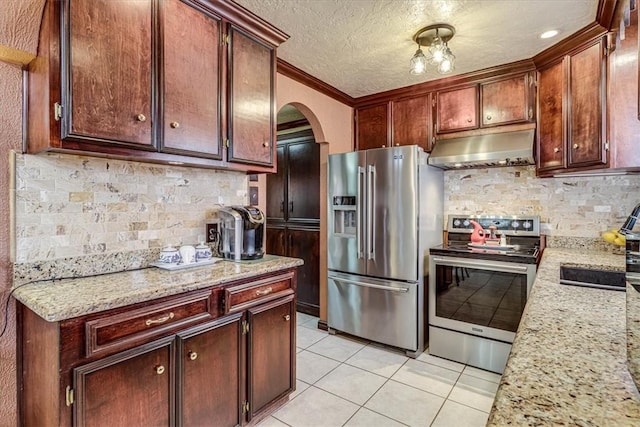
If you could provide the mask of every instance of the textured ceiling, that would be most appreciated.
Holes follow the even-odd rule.
[[[290,39],[279,47],[278,56],[285,61],[353,97],[357,97],[441,78],[430,65],[426,75],[416,76],[409,74],[409,62],[417,47],[412,38],[415,32],[425,26],[443,21],[456,27],[456,34],[448,44],[456,58],[455,75],[529,58],[594,21],[597,13],[598,0],[237,0],[235,1],[290,35]],[[560,35],[544,41],[537,36],[548,29],[559,29]]]

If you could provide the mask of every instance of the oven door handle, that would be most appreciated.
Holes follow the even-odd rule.
[[[518,272],[527,273],[527,267],[520,265],[507,265],[501,264],[499,265],[484,261],[480,262],[468,261],[451,261],[446,258],[438,257],[431,257],[432,260],[437,264],[450,266],[455,267],[466,267],[471,268],[492,269],[507,272]]]
[[[398,287],[398,288],[394,287],[379,285],[368,283],[351,280],[342,279],[334,277],[332,277],[329,279],[339,282],[347,284],[351,284],[359,286],[366,287],[383,290],[388,291],[405,293],[409,291],[409,288]]]

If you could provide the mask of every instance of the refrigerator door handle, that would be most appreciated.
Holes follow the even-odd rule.
[[[359,286],[373,288],[388,291],[405,293],[409,291],[409,288],[399,287],[394,287],[379,285],[368,283],[351,280],[348,280],[334,277],[330,277],[330,279],[339,282],[347,284],[351,284]]]
[[[367,188],[368,192],[367,196],[368,202],[367,215],[368,215],[367,219],[368,235],[367,248],[368,253],[367,258],[370,260],[375,259],[375,230],[376,226],[375,209],[375,196],[376,174],[376,168],[372,165],[368,165],[368,171]]]
[[[357,171],[357,204],[356,227],[357,255],[358,259],[364,258],[363,238],[362,233],[363,222],[362,219],[364,207],[363,198],[364,191],[363,186],[365,175],[365,170],[362,166],[358,166]]]

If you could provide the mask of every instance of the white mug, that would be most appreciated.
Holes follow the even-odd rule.
[[[195,261],[195,254],[196,252],[194,247],[193,246],[185,245],[186,246],[181,246],[179,250],[180,256],[181,256],[182,264],[187,264],[194,263]]]

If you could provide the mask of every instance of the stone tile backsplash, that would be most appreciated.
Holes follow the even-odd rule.
[[[16,263],[143,250],[155,250],[167,244],[193,244],[205,236],[205,223],[217,216],[217,208],[223,205],[243,205],[248,203],[248,179],[245,173],[160,165],[62,154],[30,155],[17,154],[16,159],[16,180],[15,203],[16,227]]]
[[[513,215],[517,214],[540,215],[542,224],[542,233],[554,237],[548,240],[550,244],[561,245],[562,237],[573,238],[599,238],[600,234],[610,228],[619,228],[640,200],[640,175],[623,175],[553,178],[536,178],[534,166],[513,167],[446,171],[445,176],[445,216],[456,213]],[[635,229],[640,229],[639,223]]]

